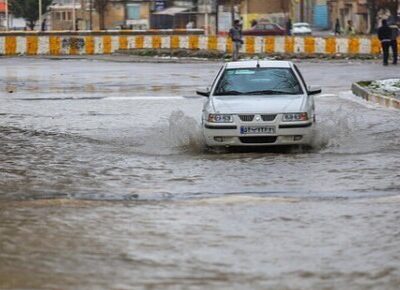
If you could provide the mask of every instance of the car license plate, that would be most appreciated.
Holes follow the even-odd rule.
[[[250,126],[241,126],[240,130],[241,134],[275,134],[275,127],[269,126],[264,127]]]

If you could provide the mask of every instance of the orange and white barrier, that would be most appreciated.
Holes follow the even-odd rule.
[[[93,34],[85,35],[51,34],[47,35],[23,34],[14,35],[10,33],[0,35],[0,55],[79,55],[110,54],[118,50],[131,49],[192,49],[215,50],[230,53],[233,47],[230,39],[225,36],[179,35],[131,35],[123,34],[103,35]],[[256,54],[260,53],[271,54],[279,53],[298,54],[321,54],[326,55],[341,54],[364,55],[369,54],[376,55],[381,53],[380,41],[375,37],[352,37],[348,38],[342,37],[287,37],[283,36],[269,37],[249,37],[244,37],[244,44],[241,52],[247,54]]]

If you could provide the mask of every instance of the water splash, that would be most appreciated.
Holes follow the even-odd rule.
[[[206,147],[204,138],[201,129],[201,125],[192,117],[186,116],[184,112],[180,110],[172,112],[169,118],[169,140],[172,147],[178,148],[182,150],[191,152],[196,153],[204,151]]]
[[[354,115],[349,115],[347,111],[340,106],[338,109],[326,112],[324,117],[317,121],[316,127],[314,131],[314,136],[312,146],[315,149],[338,148],[350,138],[353,136],[355,128],[356,121]]]

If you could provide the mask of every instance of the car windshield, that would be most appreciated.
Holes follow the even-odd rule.
[[[300,84],[290,68],[252,68],[250,69],[227,69],[219,81],[214,92],[214,95],[222,96],[225,95],[263,95],[296,94],[302,94],[302,90]]]

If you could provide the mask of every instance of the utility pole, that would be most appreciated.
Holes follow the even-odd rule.
[[[8,4],[8,0],[6,0],[5,3],[5,13],[6,27],[6,31],[10,30],[9,29],[9,17]]]
[[[304,13],[305,15],[304,11],[305,5],[304,0],[300,0],[300,22],[304,22],[304,15],[305,17]]]
[[[39,2],[38,1],[39,9],[39,17],[38,21],[39,23],[38,28],[39,32],[41,30],[42,20],[42,0],[38,0]]]
[[[235,5],[234,0],[231,0],[230,5],[231,3],[231,23],[232,21],[231,25],[233,26],[233,25],[235,18],[234,3]]]
[[[89,0],[89,28],[91,32],[93,29],[93,19],[92,15],[93,5],[93,0]]]
[[[73,4],[72,19],[73,23],[72,28],[73,26],[73,31],[76,31],[76,8],[75,10],[76,6],[76,0],[73,0]]]

